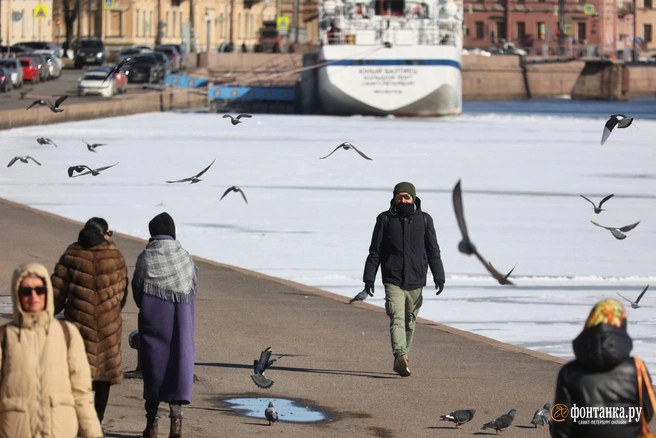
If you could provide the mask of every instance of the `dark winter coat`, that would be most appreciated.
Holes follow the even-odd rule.
[[[103,241],[95,246],[87,247],[76,242],[69,246],[56,265],[51,277],[55,300],[55,314],[65,309],[66,320],[73,322],[78,328],[83,338],[94,381],[110,382],[112,384],[122,383],[123,377],[121,350],[122,317],[121,311],[126,302],[128,282],[126,263],[121,253],[112,241]]]
[[[369,254],[366,260],[363,278],[364,282],[374,282],[379,265],[381,269],[383,283],[390,283],[407,290],[425,287],[428,267],[430,267],[435,284],[439,281],[444,282],[445,276],[440,250],[432,217],[421,210],[421,200],[416,197],[415,202],[416,208],[415,213],[407,217],[399,217],[395,212],[393,199],[389,210],[379,214],[373,231]]]
[[[605,324],[600,324],[583,331],[573,342],[576,359],[564,365],[559,373],[554,404],[565,404],[570,410],[574,403],[578,407],[624,407],[627,415],[630,407],[639,407],[636,369],[634,361],[631,357],[632,341],[625,330]],[[577,423],[568,415],[564,422],[551,422],[551,437],[558,438],[637,438],[640,433],[640,422],[617,425],[586,425]],[[643,391],[643,414],[649,422],[653,416],[654,408],[649,401],[645,387]]]

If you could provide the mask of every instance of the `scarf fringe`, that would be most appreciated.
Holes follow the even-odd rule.
[[[190,291],[188,292],[173,291],[148,281],[144,281],[143,286],[143,290],[144,294],[167,301],[175,303],[190,304],[195,297],[196,291],[196,282],[194,282]]]

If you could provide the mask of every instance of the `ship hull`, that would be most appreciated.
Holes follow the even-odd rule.
[[[461,49],[451,46],[394,46],[390,48],[384,48],[350,45],[322,46],[320,61],[327,64],[318,71],[318,91],[322,113],[337,115],[374,115],[417,116],[430,117],[460,114],[462,110],[462,92]]]

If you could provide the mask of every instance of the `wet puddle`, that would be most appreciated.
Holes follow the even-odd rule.
[[[274,406],[278,412],[280,421],[301,423],[311,423],[325,421],[329,419],[327,414],[312,408],[308,406],[300,405],[294,400],[278,398],[231,398],[222,400],[222,401],[231,405],[231,408],[240,411],[239,414],[249,417],[266,419],[264,413],[270,401]]]

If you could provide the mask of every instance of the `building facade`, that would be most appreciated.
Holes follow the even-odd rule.
[[[53,9],[53,4],[52,0],[0,0],[0,45],[12,45],[21,41],[51,41],[54,26],[52,13]]]
[[[465,0],[465,19],[466,27],[465,46],[486,49],[500,46],[505,40],[527,51],[529,55],[604,56],[631,50],[634,36],[634,15],[633,1],[610,0]],[[655,0],[637,0],[643,2],[649,2]],[[645,29],[649,31],[649,25]]]
[[[641,51],[645,54],[653,54],[656,50],[656,33],[656,10],[654,7],[656,4],[656,0],[636,0],[637,8],[636,33]]]

